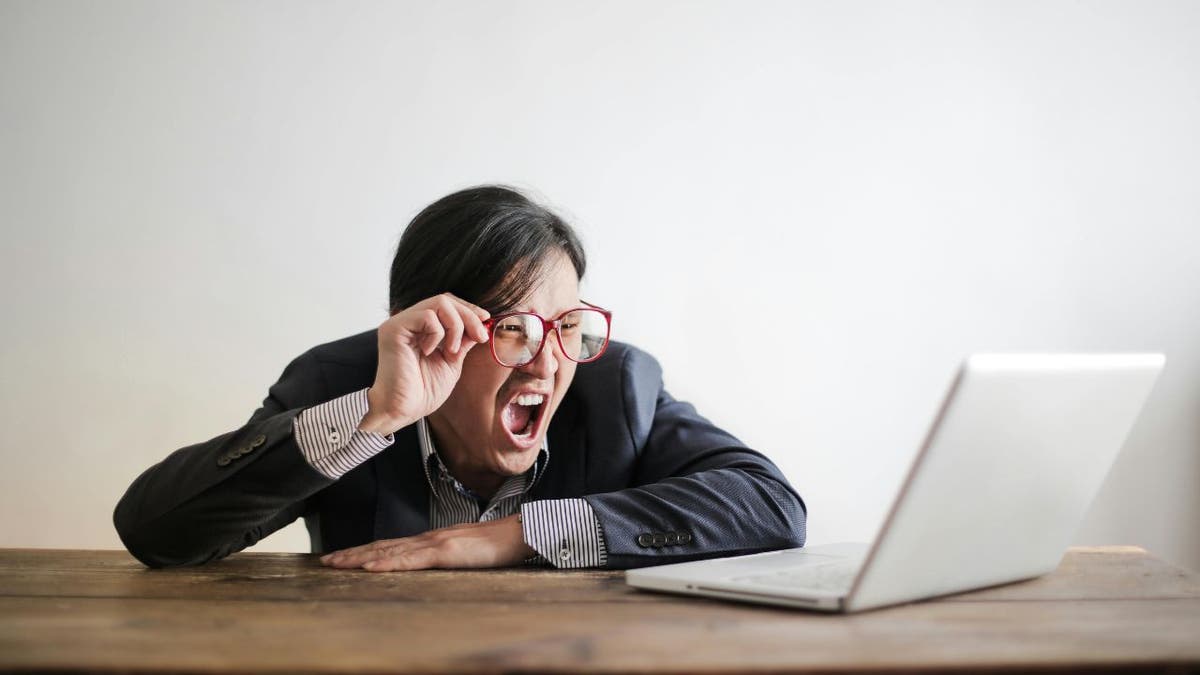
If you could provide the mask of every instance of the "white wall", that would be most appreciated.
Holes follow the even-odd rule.
[[[118,547],[110,510],[133,476],[169,451],[242,425],[290,358],[312,345],[371,327],[385,318],[387,267],[399,231],[418,209],[451,190],[488,180],[533,188],[578,224],[592,256],[585,297],[616,310],[615,334],[660,356],[671,391],[776,459],[811,505],[811,542],[870,538],[960,357],[975,350],[1163,350],[1168,367],[1077,541],[1140,544],[1174,562],[1200,569],[1200,254],[1200,4],[1192,2],[654,3],[0,2],[0,273],[2,280],[0,546]],[[305,549],[304,531],[294,525],[259,548]]]

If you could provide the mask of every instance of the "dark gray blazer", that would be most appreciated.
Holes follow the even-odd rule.
[[[550,461],[526,499],[585,497],[603,528],[609,568],[626,568],[803,546],[806,528],[806,506],[772,462],[700,416],[690,404],[674,400],[663,388],[660,366],[652,356],[629,345],[613,342],[600,360],[580,366],[548,429]],[[304,516],[314,552],[326,552],[377,540],[412,535],[429,530],[429,489],[422,467],[415,425],[396,431],[394,444],[335,482],[314,470],[303,457],[293,436],[293,418],[304,409],[373,384],[378,356],[375,329],[310,349],[289,364],[260,407],[242,428],[178,450],[139,475],[116,506],[113,523],[131,554],[152,567],[204,563],[243,549],[298,518]]]

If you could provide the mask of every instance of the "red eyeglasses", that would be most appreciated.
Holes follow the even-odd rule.
[[[553,319],[547,319],[533,312],[514,312],[498,315],[483,322],[490,332],[490,340],[492,355],[499,365],[515,368],[527,365],[536,359],[546,344],[546,334],[552,331],[556,334],[562,353],[574,362],[584,363],[596,360],[603,354],[608,344],[611,326],[611,312],[597,306],[584,302],[586,306],[568,310]]]

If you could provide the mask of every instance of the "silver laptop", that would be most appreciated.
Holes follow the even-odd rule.
[[[1162,354],[982,354],[969,357],[960,368],[873,544],[835,544],[631,570],[626,574],[628,584],[640,588],[834,612],[850,612],[933,597],[1040,576],[1056,568],[1140,412],[1165,362]]]

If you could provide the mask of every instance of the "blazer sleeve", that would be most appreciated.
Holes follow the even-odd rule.
[[[293,436],[293,419],[304,409],[323,400],[324,388],[319,361],[308,351],[289,364],[260,407],[241,428],[177,450],[136,478],[118,503],[113,516],[117,532],[129,552],[149,567],[199,564],[218,559],[249,546],[303,515],[307,498],[335,481],[314,470],[305,460]]]
[[[629,350],[621,367],[621,387],[630,431],[637,447],[632,479],[634,487],[585,497],[600,523],[608,553],[606,567],[622,569],[804,546],[806,534],[806,505],[779,470],[765,455],[750,449],[697,413],[693,405],[676,400],[663,387],[660,366],[654,358],[639,350]]]

